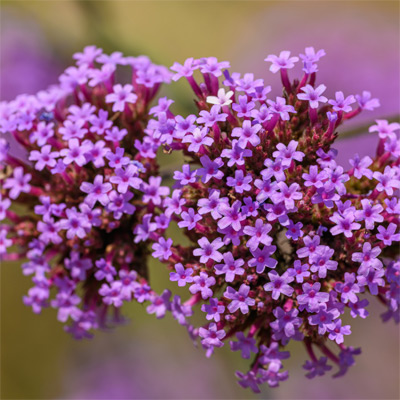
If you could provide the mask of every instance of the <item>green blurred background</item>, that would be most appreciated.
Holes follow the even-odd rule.
[[[381,100],[382,108],[360,117],[352,128],[362,133],[364,124],[378,117],[391,117],[399,114],[399,3],[395,1],[96,1],[54,1],[1,1],[0,84],[0,100],[9,100],[21,93],[33,93],[56,81],[59,73],[70,64],[72,54],[89,44],[97,44],[107,52],[122,51],[127,55],[147,54],[154,62],[170,66],[175,61],[182,62],[188,57],[214,56],[231,62],[232,71],[253,72],[270,83],[278,95],[279,77],[270,74],[263,60],[267,55],[288,49],[298,53],[308,46],[325,49],[328,55],[321,60],[318,80],[328,85],[329,95],[340,89],[348,94],[369,90]],[[291,378],[279,388],[256,395],[242,389],[235,383],[234,370],[246,371],[247,363],[224,347],[208,360],[201,349],[194,348],[184,329],[169,318],[159,321],[148,315],[140,305],[135,304],[124,306],[124,313],[132,321],[112,331],[97,333],[91,341],[74,341],[62,329],[53,310],[46,310],[40,315],[35,315],[22,304],[22,297],[30,286],[30,280],[22,275],[19,263],[2,263],[1,270],[1,399],[214,399],[225,398],[328,399],[399,399],[399,329],[392,323],[382,324],[378,315],[385,310],[378,304],[370,304],[370,318],[360,321],[349,318],[353,332],[347,344],[363,347],[363,353],[345,377],[337,380],[328,377],[307,381],[301,367],[307,354],[299,344],[292,347],[292,359],[286,362]],[[377,139],[373,136],[362,134],[337,143],[343,161],[358,147],[359,154],[370,154]],[[165,92],[179,103],[182,110],[190,109],[192,102],[189,87],[182,81],[168,87]],[[168,283],[168,274],[160,264],[152,263],[151,271],[155,289],[162,290]]]

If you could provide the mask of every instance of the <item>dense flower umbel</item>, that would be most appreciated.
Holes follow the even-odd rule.
[[[166,310],[179,310],[175,313],[182,322],[182,309],[179,298],[175,298],[171,306],[168,290],[160,298],[147,283],[148,238],[157,240],[168,224],[170,218],[163,213],[163,198],[169,194],[169,188],[162,186],[155,155],[160,140],[144,134],[150,114],[156,112],[149,107],[161,84],[170,81],[171,75],[167,68],[152,64],[147,57],[124,57],[119,53],[107,55],[94,46],[87,46],[83,52],[74,55],[78,65],[70,67],[61,75],[59,84],[34,96],[22,95],[12,102],[0,104],[0,132],[13,137],[15,149],[9,151],[5,138],[0,138],[2,168],[0,202],[0,257],[4,260],[29,258],[22,266],[25,275],[33,275],[34,285],[23,299],[36,313],[49,306],[57,308],[59,321],[69,323],[66,329],[78,337],[89,336],[91,330],[119,320],[119,308],[123,302],[135,299],[139,302],[150,301],[148,312],[162,317]],[[121,84],[116,82],[116,69],[125,69],[131,83]],[[17,209],[10,210],[11,203],[23,205]]]
[[[302,58],[304,75],[300,80],[290,81],[287,71],[299,60],[288,52],[266,58],[274,73],[280,71],[284,88],[282,96],[275,99],[266,98],[271,88],[251,74],[229,74],[227,62],[219,63],[214,59],[186,60],[183,66],[175,62],[173,80],[186,77],[195,93],[198,115],[181,116],[173,114],[164,98],[146,132],[150,141],[158,138],[168,151],[182,151],[187,161],[174,175],[176,182],[172,195],[164,200],[167,215],[172,217],[191,242],[190,246],[155,244],[153,255],[169,265],[172,281],[187,287],[192,295],[189,304],[201,303],[207,321],[197,332],[208,355],[228,341],[233,351],[241,351],[242,356],[253,360],[248,374],[237,373],[241,385],[257,391],[263,381],[274,387],[289,376],[282,370],[282,360],[289,356],[288,352],[278,350],[292,340],[303,341],[310,359],[304,364],[309,379],[333,368],[328,362],[338,365],[336,376],[344,374],[360,350],[344,346],[344,337],[352,332],[350,326],[343,324],[341,317],[348,310],[353,318],[367,316],[365,293],[375,295],[388,309],[383,318],[399,320],[399,292],[400,262],[396,261],[399,239],[399,145],[396,133],[400,125],[381,120],[369,130],[379,132],[380,140],[375,158],[354,156],[349,165],[339,166],[335,160],[337,151],[331,147],[337,136],[337,126],[365,109],[369,111],[380,104],[367,91],[358,96],[346,96],[338,90],[333,100],[323,96],[326,86],[316,84],[317,60],[326,53],[308,48]],[[199,69],[205,82],[194,79]],[[225,78],[221,88],[218,78],[222,73]]]

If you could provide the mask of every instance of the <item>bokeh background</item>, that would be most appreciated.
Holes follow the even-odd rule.
[[[175,61],[182,62],[188,57],[216,56],[221,60],[230,60],[233,72],[252,72],[269,82],[277,94],[280,84],[278,76],[270,74],[263,58],[286,49],[298,54],[307,46],[325,49],[328,55],[321,60],[318,81],[327,84],[329,96],[339,89],[350,95],[369,89],[381,102],[381,108],[373,112],[366,112],[348,126],[353,135],[349,138],[344,131],[337,145],[343,163],[356,151],[363,154],[372,154],[377,137],[368,133],[367,125],[376,118],[395,118],[400,114],[399,1],[72,1],[46,1],[1,1],[0,62],[0,100],[9,100],[22,93],[33,93],[56,81],[57,77],[70,62],[72,54],[89,44],[95,44],[110,52],[119,50],[128,55],[146,54],[156,62],[169,66]],[[291,378],[276,389],[263,391],[259,396],[243,390],[235,383],[234,370],[246,370],[246,363],[226,348],[220,349],[210,360],[206,359],[202,350],[194,348],[184,329],[169,318],[159,321],[147,315],[141,306],[133,304],[124,308],[125,316],[133,321],[110,332],[98,333],[92,341],[77,342],[64,333],[53,310],[47,310],[38,317],[22,304],[22,297],[29,287],[29,279],[22,276],[19,263],[2,263],[1,270],[1,399],[228,399],[263,398],[286,399],[399,399],[399,329],[392,322],[382,325],[379,315],[383,310],[379,303],[370,305],[371,316],[366,320],[350,320],[353,332],[347,344],[363,347],[363,353],[358,358],[357,363],[344,378],[336,380],[328,376],[310,381],[305,378],[301,366],[306,355],[301,346],[292,345],[292,358],[287,363]],[[168,88],[168,94],[189,111],[192,104],[189,90],[183,81]],[[155,262],[150,266],[156,289],[162,289],[167,283],[168,273]],[[290,75],[301,73],[299,68]]]

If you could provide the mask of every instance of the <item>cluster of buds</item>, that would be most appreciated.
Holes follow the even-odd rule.
[[[213,58],[196,60],[188,58],[183,65],[175,63],[173,81],[185,77],[195,92],[198,114],[185,116],[173,115],[165,99],[146,133],[158,138],[168,151],[182,151],[187,163],[174,173],[175,184],[170,199],[165,200],[166,210],[190,242],[189,246],[173,245],[172,239],[160,238],[153,256],[168,264],[171,280],[188,288],[191,295],[188,305],[200,304],[205,316],[205,324],[192,332],[198,335],[208,356],[228,341],[232,351],[240,351],[243,358],[252,360],[248,373],[237,372],[240,385],[259,391],[259,385],[266,381],[272,388],[288,377],[281,361],[289,357],[289,352],[281,350],[292,340],[303,342],[309,358],[304,365],[308,378],[322,375],[336,364],[338,369],[334,376],[342,376],[354,362],[354,357],[361,350],[344,345],[344,336],[351,334],[351,327],[342,322],[342,316],[348,311],[353,318],[364,318],[368,316],[366,293],[376,296],[388,309],[382,318],[399,320],[399,302],[400,262],[398,258],[399,225],[400,145],[395,132],[400,126],[380,119],[369,130],[379,134],[380,139],[375,158],[354,156],[345,167],[335,161],[337,151],[331,147],[337,136],[337,127],[362,111],[375,109],[380,103],[368,92],[355,96],[338,91],[333,100],[323,96],[325,85],[316,85],[317,62],[326,52],[308,48],[301,56],[304,74],[302,79],[291,81],[287,73],[299,59],[286,51],[266,57],[271,72],[281,72],[283,95],[273,100],[266,97],[271,89],[251,74],[228,73],[228,62],[219,62]],[[203,83],[195,79],[196,69],[204,77]],[[224,76],[223,87],[219,83],[219,76]]]
[[[49,305],[58,309],[58,318],[76,338],[91,336],[91,330],[121,321],[120,308],[125,301],[147,302],[147,312],[161,318],[169,311],[205,349],[207,357],[227,342],[246,359],[253,358],[248,373],[237,372],[239,384],[258,392],[262,382],[274,387],[289,376],[281,361],[290,356],[285,348],[291,340],[303,342],[309,358],[304,365],[308,379],[323,374],[337,364],[336,377],[344,374],[361,350],[344,344],[344,336],[351,334],[351,327],[341,321],[347,311],[354,318],[367,318],[368,292],[387,307],[382,319],[399,321],[400,284],[399,235],[400,144],[396,134],[400,124],[378,119],[369,131],[380,138],[375,158],[354,156],[345,167],[336,162],[337,151],[331,147],[338,135],[337,127],[364,110],[372,110],[380,105],[367,91],[352,97],[337,91],[333,100],[324,96],[325,84],[316,85],[317,61],[326,54],[308,47],[300,56],[304,73],[300,80],[289,80],[288,71],[300,60],[286,51],[266,57],[272,73],[281,72],[283,95],[270,100],[270,87],[252,74],[229,73],[230,65],[213,57],[173,64],[171,70],[152,64],[147,57],[124,57],[118,52],[108,55],[92,45],[74,56],[77,65],[64,71],[59,84],[34,96],[22,95],[12,102],[0,104],[0,132],[9,138],[0,138],[1,185],[0,198],[0,256],[3,260],[29,259],[22,266],[24,275],[33,275],[34,284],[23,301],[37,313]],[[150,106],[161,84],[186,77],[194,93],[198,113],[184,116],[171,112],[172,99],[160,98],[155,106]],[[146,266],[150,255],[168,265],[171,281],[189,289],[186,303],[166,289],[160,296],[150,288]],[[186,163],[173,173],[173,190],[163,186],[156,155],[159,148],[172,155],[182,153]],[[195,305],[205,318],[203,326],[195,327],[189,322]],[[117,68],[122,77],[129,76],[130,83],[115,84]],[[168,237],[170,223],[177,225],[179,237]]]
[[[49,306],[58,309],[58,320],[67,324],[66,329],[78,338],[90,336],[93,329],[122,321],[119,310],[123,302],[135,299],[139,302],[151,301],[147,311],[161,317],[167,309],[156,305],[171,294],[167,291],[160,297],[149,287],[147,270],[148,248],[148,222],[151,217],[155,239],[159,230],[163,231],[168,219],[162,211],[164,197],[169,194],[169,188],[161,185],[156,158],[159,141],[144,134],[151,113],[150,104],[156,95],[161,84],[170,82],[171,74],[166,67],[154,65],[147,57],[124,57],[118,52],[108,55],[94,46],[87,46],[82,53],[75,54],[76,66],[68,67],[60,77],[59,84],[35,95],[21,95],[14,100],[0,105],[0,132],[9,137],[0,139],[2,170],[0,200],[0,256],[2,260],[29,259],[21,265],[25,275],[33,275],[33,286],[23,300],[36,313]],[[115,81],[118,74],[129,83],[122,84]]]

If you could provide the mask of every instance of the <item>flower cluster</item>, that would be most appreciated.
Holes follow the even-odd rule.
[[[303,366],[309,379],[323,374],[337,364],[336,377],[345,373],[361,350],[343,344],[352,329],[341,319],[346,312],[353,318],[368,317],[368,294],[375,296],[387,307],[382,319],[400,321],[400,263],[398,252],[400,216],[400,145],[397,135],[400,124],[378,119],[369,131],[380,136],[375,158],[355,154],[348,165],[338,165],[333,144],[338,135],[338,127],[361,112],[379,107],[379,101],[366,91],[354,96],[339,91],[329,100],[324,84],[316,85],[317,62],[326,52],[309,47],[297,58],[286,51],[266,57],[271,73],[280,73],[283,86],[282,97],[268,98],[271,88],[252,74],[229,73],[230,64],[212,57],[176,63],[170,69],[152,64],[147,57],[124,57],[119,51],[109,55],[91,45],[75,56],[76,63],[61,75],[59,84],[34,96],[22,95],[10,103],[0,103],[0,132],[9,139],[0,138],[0,259],[5,260],[29,259],[22,265],[24,275],[32,275],[34,284],[23,301],[37,313],[49,305],[58,309],[58,320],[69,323],[65,329],[78,338],[91,336],[91,330],[120,321],[120,308],[125,301],[148,302],[147,312],[161,319],[168,311],[205,348],[207,357],[228,342],[231,349],[252,362],[248,373],[237,372],[239,384],[258,392],[262,382],[274,387],[289,376],[282,366],[289,353],[285,348],[291,340],[303,342],[309,358]],[[186,78],[194,93],[198,112],[187,116],[175,115],[171,109],[173,102],[164,96],[151,106],[161,84]],[[150,255],[168,265],[171,281],[189,291],[186,303],[166,289],[160,296],[152,290],[148,280],[147,261]],[[159,147],[170,154],[182,153],[186,162],[173,172],[174,188],[163,187],[157,157]],[[204,325],[194,328],[189,319],[196,304],[204,317]],[[301,59],[304,75],[292,81],[288,73]],[[168,237],[170,222],[177,225],[181,237]],[[116,83],[117,75],[129,79]]]
[[[148,284],[147,266],[149,236],[155,241],[168,224],[169,218],[163,211],[163,200],[169,193],[169,187],[162,186],[155,157],[160,144],[158,139],[144,134],[151,114],[158,111],[149,107],[161,84],[170,82],[171,74],[166,67],[154,65],[147,57],[125,57],[119,52],[108,55],[94,46],[87,46],[82,53],[75,53],[76,65],[66,69],[59,79],[59,84],[35,95],[21,95],[13,101],[0,103],[0,132],[9,138],[0,138],[0,159],[2,166],[0,201],[0,257],[4,260],[29,259],[21,265],[25,275],[32,275],[34,285],[23,299],[38,314],[44,306],[58,309],[58,320],[69,324],[66,329],[77,337],[91,336],[91,330],[121,320],[119,309],[124,301],[151,302],[146,311],[162,317],[168,309],[181,319],[184,312],[177,296],[171,304],[169,290],[158,296]],[[120,83],[116,81],[117,72],[123,78],[131,83]]]
[[[185,77],[194,91],[198,113],[184,117],[173,113],[164,99],[146,131],[150,138],[158,137],[167,151],[183,151],[186,162],[174,175],[175,183],[171,196],[165,199],[166,214],[172,218],[190,242],[189,246],[173,245],[170,238],[155,243],[153,256],[166,263],[171,271],[171,280],[189,288],[191,305],[200,303],[206,324],[190,333],[198,336],[208,356],[228,341],[232,351],[240,351],[243,358],[253,359],[248,373],[237,373],[240,385],[259,391],[259,385],[265,382],[273,387],[289,377],[281,362],[290,354],[281,350],[292,340],[304,342],[309,358],[304,365],[308,378],[323,374],[337,364],[338,370],[334,376],[343,375],[361,351],[344,345],[344,336],[351,334],[351,327],[341,321],[347,310],[354,319],[368,316],[366,293],[374,295],[388,308],[383,318],[399,320],[399,298],[400,262],[397,257],[399,234],[400,146],[396,134],[400,124],[379,120],[369,130],[379,134],[380,140],[375,158],[354,156],[347,167],[336,162],[337,151],[332,146],[339,126],[362,111],[375,109],[380,103],[368,92],[355,96],[338,91],[332,100],[324,96],[326,85],[316,83],[317,62],[326,52],[309,47],[301,56],[304,74],[301,79],[290,81],[288,71],[300,60],[286,51],[266,57],[272,73],[281,72],[283,95],[274,99],[267,98],[271,88],[251,74],[228,73],[229,63],[210,58],[197,60],[189,59],[182,65],[175,63],[173,81]],[[203,81],[194,78],[197,73]]]

